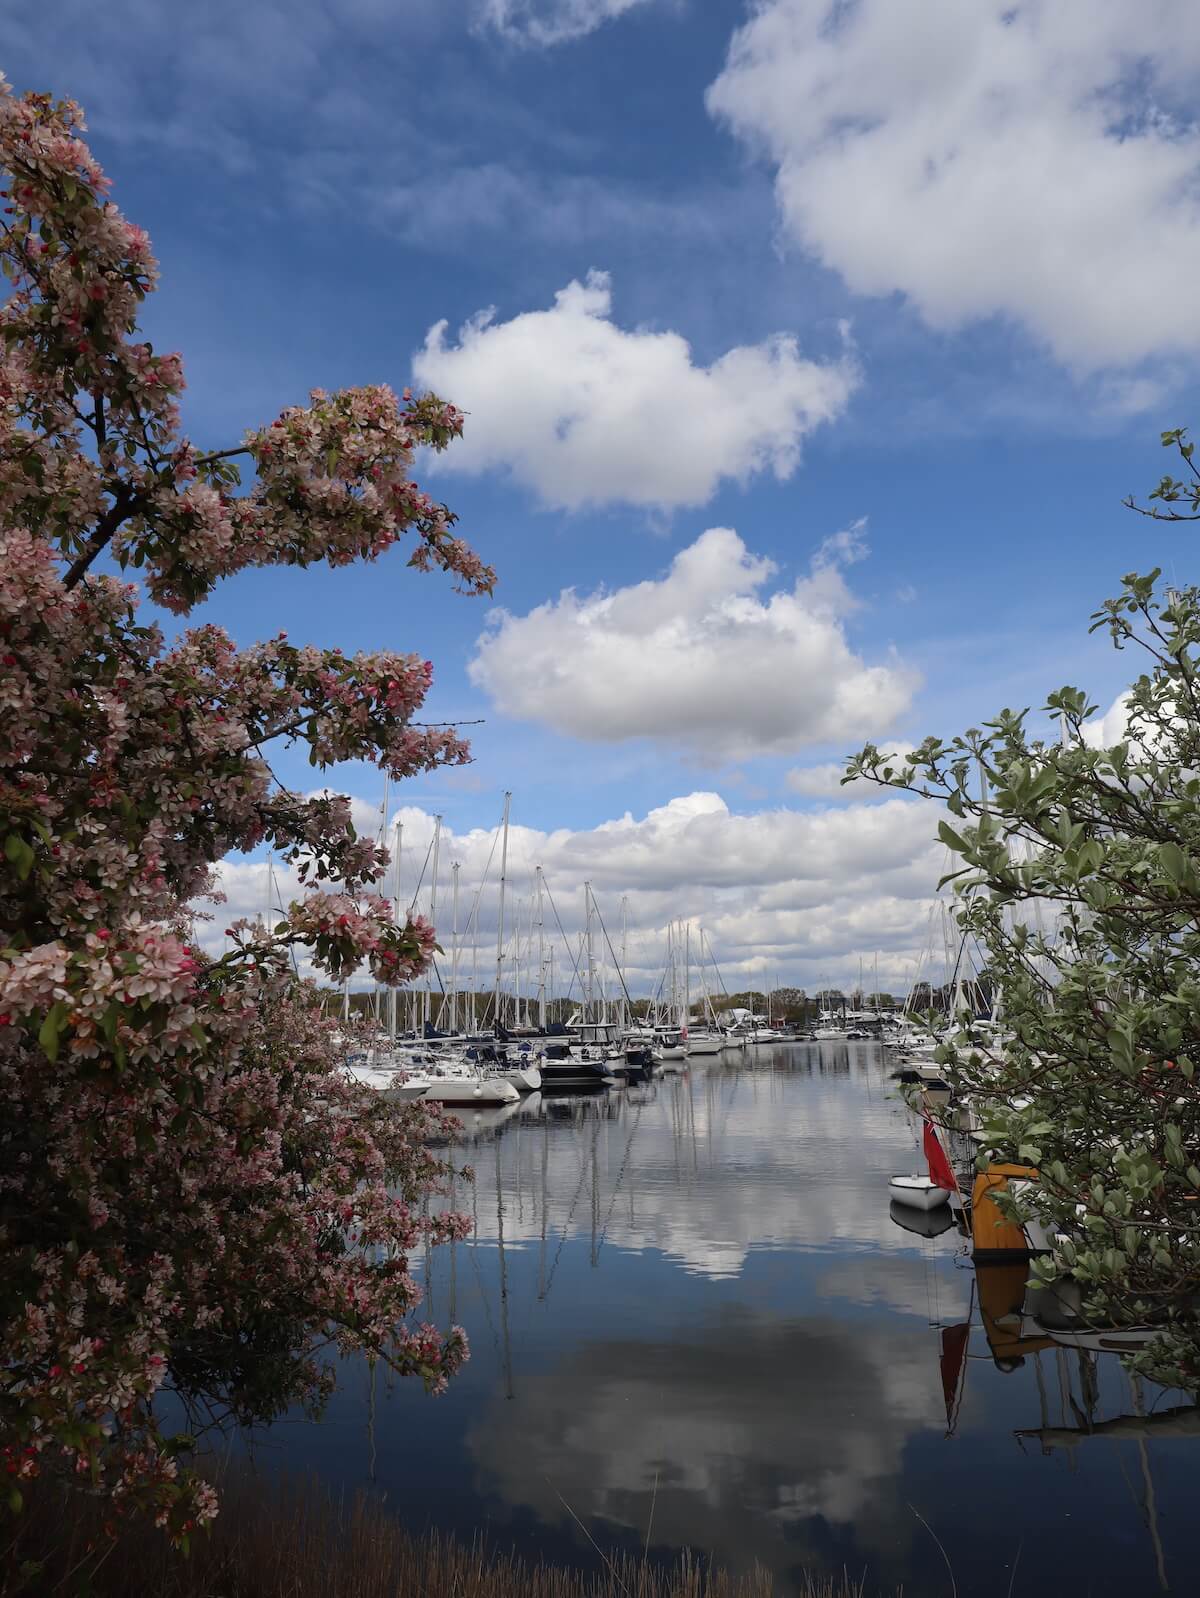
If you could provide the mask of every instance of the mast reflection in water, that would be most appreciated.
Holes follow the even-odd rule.
[[[351,1363],[322,1422],[286,1421],[266,1434],[264,1453],[346,1488],[370,1482],[414,1529],[432,1525],[577,1565],[596,1562],[574,1516],[602,1546],[669,1557],[685,1545],[735,1569],[761,1562],[785,1576],[802,1568],[868,1573],[867,1590],[948,1591],[944,1560],[922,1518],[945,1546],[960,1594],[1004,1594],[1019,1556],[1013,1591],[1030,1598],[1194,1590],[1200,1543],[1191,1483],[1200,1455],[1189,1398],[1131,1382],[1114,1357],[1008,1334],[1023,1285],[976,1275],[957,1230],[926,1236],[889,1208],[888,1177],[919,1164],[913,1127],[876,1045],[826,1043],[720,1056],[628,1090],[463,1113],[462,1160],[476,1168],[475,1185],[452,1202],[474,1216],[474,1237],[420,1260],[431,1320],[463,1323],[472,1339],[472,1362],[438,1401]]]

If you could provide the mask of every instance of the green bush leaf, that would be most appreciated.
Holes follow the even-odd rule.
[[[64,1001],[58,1001],[48,1011],[39,1030],[38,1041],[43,1051],[51,1062],[58,1059],[60,1034],[66,1023],[68,1007]]]

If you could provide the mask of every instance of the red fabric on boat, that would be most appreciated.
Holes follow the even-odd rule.
[[[958,1186],[955,1177],[932,1122],[926,1119],[923,1134],[924,1150],[930,1177],[935,1186],[956,1192]]]

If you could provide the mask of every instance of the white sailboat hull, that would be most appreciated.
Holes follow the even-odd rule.
[[[688,1055],[694,1057],[717,1055],[726,1045],[726,1040],[719,1037],[689,1035],[687,1049]]]
[[[431,1081],[422,1101],[447,1105],[468,1105],[505,1104],[519,1099],[520,1095],[516,1087],[499,1077],[486,1078],[466,1077],[460,1079],[443,1078]]]
[[[930,1211],[948,1202],[950,1194],[947,1189],[936,1186],[929,1177],[917,1175],[892,1177],[889,1186],[890,1196],[893,1201],[921,1211]]]
[[[538,1091],[541,1087],[542,1081],[540,1070],[534,1065],[511,1067],[502,1071],[500,1075],[503,1080],[512,1086],[520,1093],[529,1093]]]
[[[406,1102],[421,1098],[426,1090],[426,1081],[422,1078],[405,1078],[392,1070],[369,1066],[347,1067],[347,1075],[360,1086],[368,1087],[379,1094],[381,1098],[389,1102]]]

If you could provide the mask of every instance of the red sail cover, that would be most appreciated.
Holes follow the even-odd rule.
[[[926,1118],[924,1125],[923,1139],[925,1155],[928,1165],[930,1179],[936,1186],[955,1192],[959,1186],[932,1123]]]

